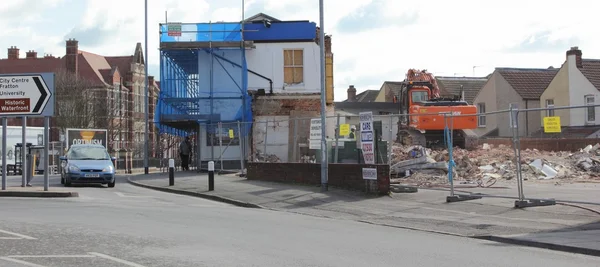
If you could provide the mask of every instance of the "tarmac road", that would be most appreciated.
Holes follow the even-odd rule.
[[[134,266],[138,267],[163,266],[397,266],[485,266],[545,266],[599,266],[600,258],[501,244],[479,240],[419,232],[342,220],[336,220],[265,210],[241,208],[197,198],[152,191],[127,184],[124,177],[119,177],[116,187],[80,186],[72,188],[80,193],[80,198],[48,199],[0,198],[0,267],[17,267]],[[8,185],[20,184],[19,177],[11,177]],[[58,177],[51,177],[51,186],[60,186]],[[42,177],[36,177],[34,185],[42,183]]]

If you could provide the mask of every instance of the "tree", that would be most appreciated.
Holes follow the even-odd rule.
[[[64,69],[61,69],[55,73],[55,117],[54,115],[55,126],[59,128],[64,133],[66,128],[87,128],[92,127],[96,118],[94,117],[95,99],[93,91],[94,85],[87,80],[80,78]]]
[[[90,81],[65,70],[61,69],[55,73],[55,101],[56,105],[55,126],[59,128],[61,132],[65,132],[67,128],[85,128],[107,129],[108,141],[107,147],[110,153],[116,148],[120,148],[128,137],[128,129],[126,121],[128,117],[126,112],[129,105],[128,90],[121,86],[115,86],[97,85]]]

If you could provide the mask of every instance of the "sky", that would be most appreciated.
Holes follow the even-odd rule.
[[[335,101],[345,100],[347,87],[354,84],[359,92],[368,89],[379,89],[384,81],[401,81],[409,68],[427,69],[437,76],[487,76],[497,67],[546,68],[550,66],[559,67],[564,62],[566,50],[575,45],[582,50],[584,58],[600,58],[600,32],[597,27],[600,23],[597,12],[600,8],[600,1],[580,0],[506,0],[500,1],[452,0],[407,1],[403,0],[324,0],[325,20],[324,27],[326,34],[332,35],[332,48],[334,55]],[[107,56],[132,55],[137,42],[144,43],[144,0],[10,0],[0,5],[0,25],[4,26],[0,34],[0,47],[17,46],[23,58],[27,50],[35,50],[39,55],[50,54],[63,57],[65,51],[65,40],[76,37],[82,50]],[[246,17],[262,12],[282,20],[308,20],[319,23],[319,0],[246,0],[243,4],[242,0],[148,0],[148,58],[150,75],[158,76],[158,24],[165,21],[165,10],[169,20],[189,23],[215,21],[241,21],[243,5]],[[6,58],[6,54],[0,54],[0,58]]]

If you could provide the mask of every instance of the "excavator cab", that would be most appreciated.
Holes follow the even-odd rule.
[[[477,111],[475,106],[469,104],[460,97],[450,98],[441,97],[439,88],[433,75],[425,71],[421,71],[410,69],[407,75],[407,79],[402,83],[399,95],[400,109],[401,114],[411,115],[402,117],[399,124],[398,140],[403,144],[429,146],[429,144],[444,144],[444,132],[447,126],[456,132],[455,144],[461,147],[465,146],[464,130],[469,130],[477,128],[477,124],[476,115]],[[460,116],[448,118],[442,114],[451,114]]]

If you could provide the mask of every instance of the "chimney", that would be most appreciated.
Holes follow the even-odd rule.
[[[348,89],[347,90],[347,94],[348,102],[356,102],[356,87],[355,89],[354,85],[350,85]]]
[[[326,35],[325,38],[325,53],[328,54],[332,54],[332,50],[331,35]]]
[[[320,40],[320,27],[316,27],[315,43],[318,44],[319,44]]]
[[[78,73],[78,53],[79,55],[78,46],[78,41],[74,39],[68,39],[66,42],[66,54],[65,56],[66,60],[65,62],[67,71],[76,74]]]
[[[576,46],[572,47],[571,48],[571,49],[566,52],[567,57],[567,61],[569,60],[569,56],[575,56],[575,64],[577,68],[583,68],[582,59],[582,51]]]
[[[26,53],[26,58],[29,59],[33,58],[37,58],[37,52],[33,51],[35,50],[31,50],[27,52]]]
[[[12,47],[8,48],[8,59],[12,60],[19,59],[19,49],[15,46],[10,46]]]
[[[153,86],[155,81],[154,80],[154,76],[148,76],[148,85],[149,87]]]

